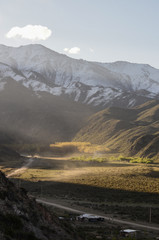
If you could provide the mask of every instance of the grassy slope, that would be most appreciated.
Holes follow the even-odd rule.
[[[107,147],[114,151],[124,152],[126,154],[133,155],[138,153],[143,156],[147,156],[151,157],[155,156],[159,156],[159,151],[158,147],[159,143],[159,103],[155,101],[152,101],[147,103],[131,109],[109,108],[105,110],[99,112],[93,115],[89,120],[86,126],[80,130],[73,140],[74,141],[86,141],[97,144],[103,144]]]

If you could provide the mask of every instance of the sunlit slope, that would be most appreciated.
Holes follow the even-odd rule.
[[[103,144],[111,150],[131,155],[139,154],[143,156],[153,157],[159,155],[159,102],[155,101],[152,101],[132,109],[110,108],[99,112],[92,116],[87,123],[85,127],[80,130],[73,140],[74,141],[86,141],[97,144]]]

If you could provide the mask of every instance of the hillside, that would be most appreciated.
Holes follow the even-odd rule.
[[[53,51],[41,45],[35,44],[18,47],[8,47],[0,44],[0,110],[1,114],[0,121],[0,143],[12,144],[13,143],[52,143],[60,141],[70,141],[81,128],[86,125],[86,120],[94,113],[107,107],[116,107],[109,109],[104,119],[100,116],[98,120],[102,124],[95,137],[97,142],[102,143],[106,141],[113,134],[126,127],[127,131],[134,124],[133,119],[127,119],[126,115],[134,116],[137,109],[132,112],[124,110],[124,114],[123,119],[114,116],[112,121],[107,121],[117,110],[121,116],[122,112],[116,109],[118,107],[131,108],[144,103],[150,100],[159,98],[159,70],[145,64],[138,64],[126,62],[104,63],[100,63],[74,59],[62,54]],[[143,116],[136,116],[136,124],[144,122],[139,118],[145,118],[147,123],[149,117],[146,111]],[[106,119],[109,130],[106,135],[102,130],[103,120]],[[145,133],[148,127],[145,126]],[[112,145],[116,144],[112,141]]]
[[[159,70],[144,64],[134,64],[126,62],[104,63],[100,63],[74,59],[62,54],[53,51],[41,45],[35,44],[18,47],[8,47],[0,44],[0,144],[25,143],[53,143],[59,141],[70,141],[81,128],[86,124],[86,120],[94,113],[107,107],[133,107],[146,102],[154,98],[159,99]],[[116,118],[107,124],[108,127],[110,123],[110,132],[114,126],[114,131],[120,129],[122,122],[118,123]],[[97,136],[98,142],[103,142],[100,137]],[[132,125],[129,121],[127,128]]]
[[[59,240],[67,239],[70,240],[75,238],[79,240],[78,236],[73,236],[73,232],[72,235],[67,233],[67,229],[63,226],[61,224],[58,218],[52,214],[44,207],[36,203],[34,199],[29,198],[26,193],[25,189],[16,187],[13,183],[8,180],[2,172],[0,172],[0,224],[0,239],[7,240],[22,240],[20,239],[26,240],[30,239],[35,240],[50,240],[54,239]]]
[[[0,121],[0,144],[25,143],[31,143],[38,142],[47,143],[57,141],[61,141],[70,140],[74,135],[83,125],[88,117],[96,111],[88,106],[82,105],[84,104],[74,102],[64,97],[54,96],[48,93],[44,92],[39,97],[30,89],[26,88],[17,82],[13,81],[10,77],[5,80],[7,83],[5,89],[5,91],[1,91],[0,98],[0,110],[1,114]]]
[[[125,109],[113,107],[104,110],[97,113],[90,117],[88,121],[86,126],[80,130],[73,140],[74,141],[87,141],[93,143],[99,144],[103,144],[113,152],[118,152],[123,153],[127,155],[137,155],[151,157],[159,156],[159,119],[159,101],[151,101],[147,103],[131,109]]]

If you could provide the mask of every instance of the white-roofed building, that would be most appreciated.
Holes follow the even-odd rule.
[[[137,231],[138,230],[128,229],[123,229],[125,230],[121,230],[120,233],[121,236],[127,237],[131,236],[129,237],[136,237]]]

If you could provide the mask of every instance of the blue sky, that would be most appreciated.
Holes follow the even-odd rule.
[[[159,68],[159,0],[26,0],[2,0],[0,4],[0,43],[11,46],[18,46],[33,43],[40,43],[58,52],[66,54],[74,58],[80,58],[93,61],[110,62],[121,60],[125,61],[150,64],[155,67]],[[5,37],[13,27],[18,27],[17,31],[24,30],[27,25],[35,26],[36,25],[45,27],[52,32],[47,35],[45,40],[27,38],[21,35],[15,35],[15,29],[10,32],[10,38]]]

